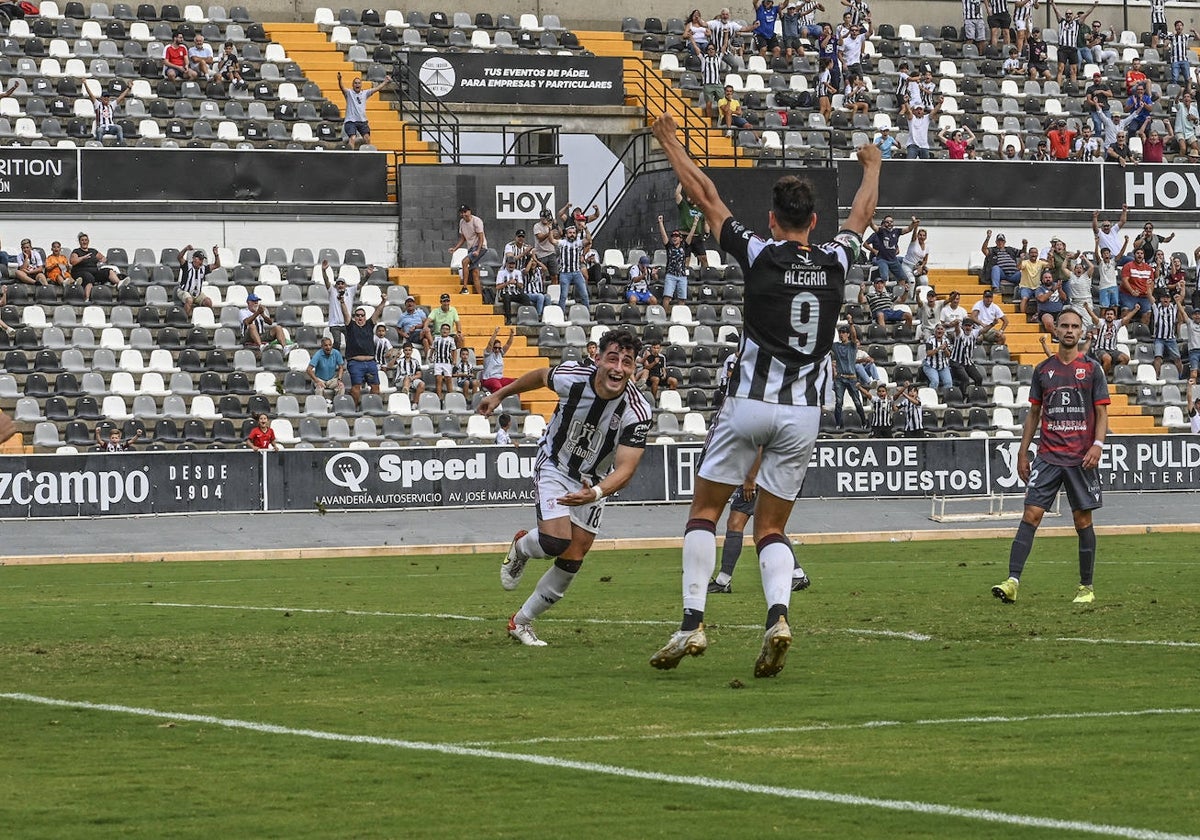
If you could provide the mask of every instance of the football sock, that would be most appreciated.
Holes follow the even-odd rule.
[[[766,626],[768,629],[776,624],[779,618],[783,617],[786,622],[788,615],[788,606],[781,604],[775,604],[769,608]]]
[[[796,579],[807,576],[803,569],[798,560],[794,560],[793,579]]]
[[[727,584],[731,579],[742,550],[744,541],[744,532],[740,531],[727,530],[722,550],[721,568],[717,578],[720,583]]]
[[[1096,538],[1094,527],[1090,525],[1082,529],[1077,529],[1079,550],[1080,584],[1086,586],[1092,586],[1095,562]]]
[[[531,530],[523,537],[517,541],[517,551],[520,557],[528,559],[531,558],[541,558],[547,556],[540,544],[540,536],[539,532],[536,528]]]
[[[1009,576],[1019,580],[1021,573],[1031,551],[1034,537],[1036,533],[1037,527],[1022,520],[1010,549]]]
[[[695,629],[702,624],[707,592],[707,585],[715,566],[716,539],[714,522],[702,519],[690,519],[686,526],[682,552],[683,566],[682,584],[684,614],[680,629],[687,630]]]
[[[564,561],[560,559],[550,566],[537,583],[534,590],[516,615],[515,619],[516,623],[529,623],[546,611],[562,598],[574,579],[579,566],[578,561]],[[567,565],[567,570],[561,567]],[[574,569],[570,570],[571,565]]]
[[[795,560],[790,542],[781,534],[770,534],[762,539],[757,545],[763,589],[766,602],[773,610],[777,605],[781,605],[785,614],[790,600],[792,576]]]

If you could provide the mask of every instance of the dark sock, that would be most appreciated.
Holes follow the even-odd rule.
[[[743,548],[744,532],[727,530],[722,550],[721,573],[732,576]]]
[[[767,629],[775,625],[782,616],[786,621],[788,614],[788,606],[781,604],[775,604],[769,608],[766,626]]]
[[[1031,551],[1034,537],[1036,533],[1037,527],[1022,520],[1011,546],[1009,568],[1009,576],[1014,578],[1019,579]]]
[[[683,617],[680,629],[684,631],[691,631],[699,628],[703,621],[704,614],[703,610],[685,609],[683,613]]]
[[[1079,551],[1080,584],[1086,586],[1091,586],[1093,581],[1096,547],[1096,538],[1094,527],[1090,525],[1082,529],[1077,528]]]

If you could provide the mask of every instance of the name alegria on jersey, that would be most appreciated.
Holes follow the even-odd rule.
[[[828,272],[821,268],[793,263],[789,269],[785,270],[783,278],[783,283],[788,286],[823,287],[831,285]]]

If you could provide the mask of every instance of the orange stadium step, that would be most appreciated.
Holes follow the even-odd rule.
[[[663,77],[653,63],[634,48],[633,42],[626,40],[623,33],[603,31],[577,31],[582,46],[599,56],[622,58],[624,65],[624,78],[627,104],[645,108],[652,118],[664,110],[674,116],[681,128],[708,129],[713,127],[703,112],[683,97],[671,80]],[[708,166],[724,167],[737,166],[741,161],[753,166],[755,162],[752,158],[735,158],[732,140],[723,136],[718,132],[697,132],[686,137],[689,152]],[[702,144],[700,137],[706,137],[707,145]]]
[[[358,73],[357,69],[314,23],[272,23],[267,25],[268,36],[283,46],[289,58],[297,63],[307,78],[319,86],[326,98],[344,108],[345,97],[337,83],[337,74],[341,72],[347,85]],[[380,98],[389,95],[387,91],[367,101],[367,116],[372,128],[371,144],[382,151],[404,152],[404,163],[439,163],[439,158],[432,145],[422,140],[416,128],[405,122],[387,101]],[[389,198],[395,200],[394,189]]]

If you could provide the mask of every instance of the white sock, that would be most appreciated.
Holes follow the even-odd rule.
[[[547,556],[540,543],[538,530],[536,528],[529,531],[525,536],[518,540],[516,545],[518,556],[523,559],[536,558],[542,558]]]
[[[795,564],[793,572],[793,579],[799,579],[807,576],[806,575],[802,567],[798,564]]]
[[[768,607],[778,604],[789,606],[791,591],[792,572],[794,565],[794,556],[789,544],[777,542],[769,544],[759,552],[759,559],[764,595]]]
[[[683,606],[685,610],[703,610],[706,602],[707,584],[711,577],[716,565],[716,537],[714,532],[700,529],[687,532],[684,537],[682,554],[683,562],[682,588],[683,592]]]
[[[716,578],[716,582],[721,585],[726,585],[730,583],[731,579],[731,575],[724,572],[718,572]]]
[[[573,572],[568,572],[552,564],[539,580],[533,591],[515,617],[515,623],[530,623],[560,600],[577,574]]]

